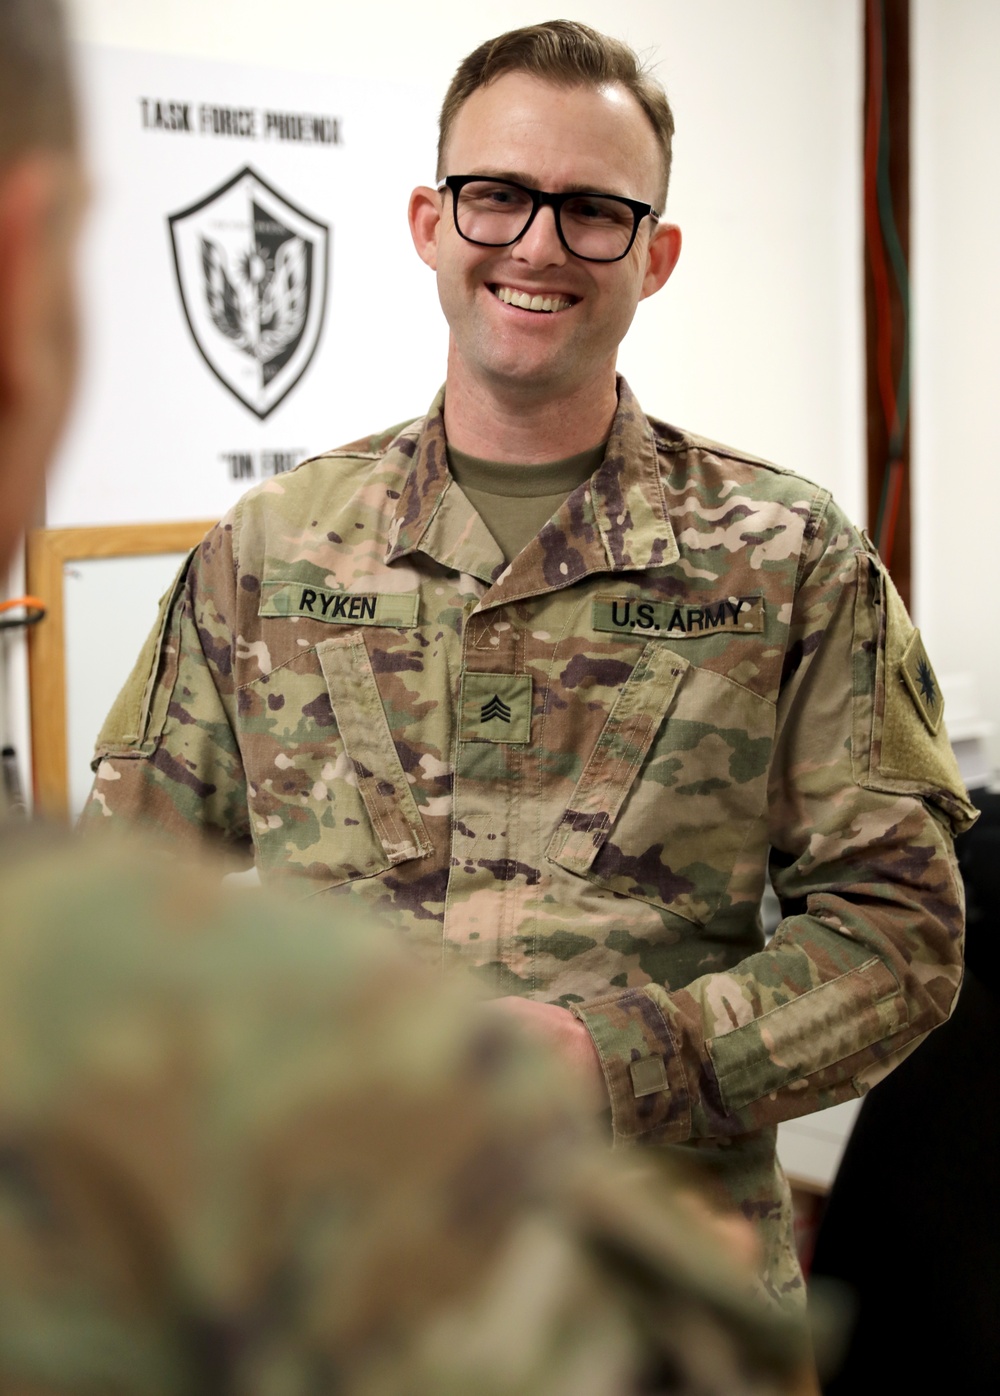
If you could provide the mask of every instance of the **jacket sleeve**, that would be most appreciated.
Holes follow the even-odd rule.
[[[98,737],[92,762],[95,778],[80,824],[85,831],[129,825],[146,827],[163,839],[220,841],[249,864],[250,847],[246,784],[234,723],[236,697],[233,662],[237,634],[231,518],[227,517],[189,554],[161,603],[155,624]]]
[[[878,557],[830,503],[808,548],[795,598],[779,698],[766,813],[771,875],[784,917],[768,946],[726,971],[705,975],[673,993],[656,984],[614,992],[573,1008],[595,1039],[609,1088],[616,1139],[671,1143],[696,1136],[736,1136],[860,1096],[948,1017],[961,982],[964,903],[952,838],[975,820],[941,719],[942,699],[919,637]]]

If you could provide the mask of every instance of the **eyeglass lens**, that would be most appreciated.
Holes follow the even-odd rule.
[[[474,181],[463,186],[457,198],[456,217],[459,232],[471,240],[489,245],[502,245],[513,242],[523,231],[531,215],[532,200],[529,194],[515,186],[495,181]],[[570,250],[580,257],[611,260],[621,256],[632,238],[634,226],[634,212],[625,204],[610,198],[583,194],[567,200],[562,206],[560,220],[563,235]]]

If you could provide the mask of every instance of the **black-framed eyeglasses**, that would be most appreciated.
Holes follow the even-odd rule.
[[[650,204],[621,196],[594,192],[551,193],[483,175],[451,175],[438,186],[439,192],[446,187],[452,191],[455,227],[462,238],[481,246],[508,246],[518,241],[527,231],[541,206],[552,206],[558,236],[568,252],[586,261],[611,262],[625,258],[633,244],[643,217],[655,222],[660,218]]]

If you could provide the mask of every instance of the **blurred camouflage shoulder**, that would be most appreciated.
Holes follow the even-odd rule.
[[[432,981],[387,931],[341,907],[336,924],[257,890],[225,889],[214,872],[169,866],[146,844],[94,850],[60,838],[0,831],[0,1315],[0,1385],[5,1389],[168,1393],[221,1388],[264,1393],[525,1393],[641,1391],[776,1392],[803,1350],[799,1325],[758,1301],[750,1280],[680,1204],[656,1168],[610,1157],[561,1074],[468,992]]]

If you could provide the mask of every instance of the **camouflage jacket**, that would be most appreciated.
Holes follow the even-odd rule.
[[[166,832],[208,831],[253,847],[262,876],[294,880],[304,894],[353,895],[388,916],[431,960],[466,963],[497,989],[566,1005],[587,1024],[604,1065],[617,1141],[692,1142],[715,1151],[720,1186],[763,1222],[772,1288],[797,1286],[786,1191],[773,1157],[776,1122],[860,1095],[948,1014],[960,982],[963,907],[951,836],[974,818],[946,738],[933,671],[881,562],[821,487],[645,416],[621,378],[618,408],[602,465],[509,565],[447,469],[441,393],[426,418],[318,458],[250,492],[204,540],[164,601],[159,622],[99,737],[89,821],[148,819]],[[768,861],[785,920],[765,947],[759,912]]]
[[[541,1396],[669,1391],[694,1396],[778,1396],[804,1352],[802,1327],[753,1296],[751,1270],[735,1264],[694,1205],[654,1171],[614,1160],[564,1077],[501,1017],[412,961],[393,936],[341,902],[334,937],[320,911],[221,888],[219,878],[189,867],[181,880],[142,844],[110,857],[0,828],[0,1383],[4,1396],[175,1396],[227,1391],[248,1396]]]

